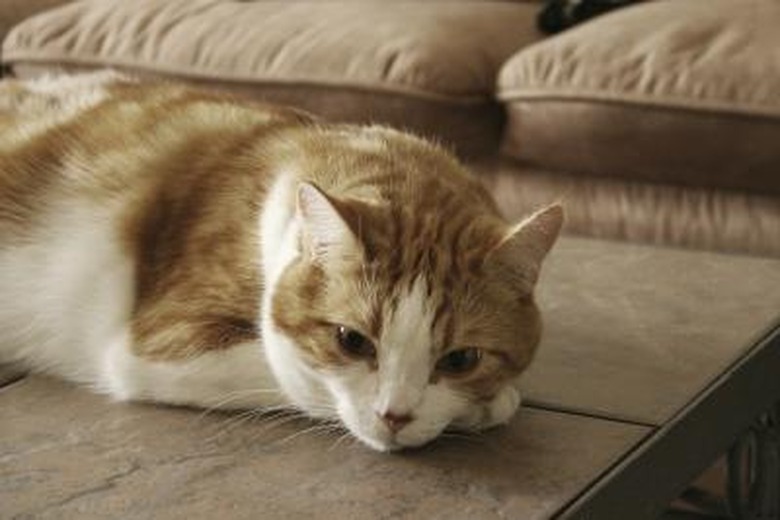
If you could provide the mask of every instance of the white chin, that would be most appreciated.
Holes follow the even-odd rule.
[[[405,443],[401,443],[394,440],[387,441],[358,437],[361,441],[372,449],[383,453],[402,451],[400,450],[415,448],[422,446],[430,442],[435,439],[424,440],[417,442]]]
[[[374,450],[382,452],[387,452],[394,451],[404,448],[398,444],[389,436],[380,438],[380,437],[373,435],[369,435],[354,430],[356,429],[349,428],[349,430],[353,436],[365,445]]]
[[[385,452],[398,451],[408,449],[419,448],[434,441],[438,437],[440,432],[436,434],[428,435],[422,435],[417,432],[403,430],[394,436],[388,435],[382,438],[361,436],[357,436],[360,440],[372,448],[379,451]]]
[[[370,448],[382,452],[390,452],[422,446],[435,439],[435,437],[427,438],[410,437],[402,432],[398,435],[394,437],[388,434],[378,435],[369,435],[350,430],[355,437]]]
[[[397,451],[403,449],[404,447],[395,443],[391,441],[381,441],[373,439],[365,438],[360,438],[361,441],[372,449],[381,452],[388,452]]]

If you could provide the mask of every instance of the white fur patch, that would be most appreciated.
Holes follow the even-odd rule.
[[[24,81],[24,85],[31,91],[43,94],[47,94],[60,97],[71,96],[89,96],[91,92],[101,89],[107,85],[119,81],[131,81],[128,77],[114,70],[103,70],[91,73],[79,74],[45,75],[37,78]]]
[[[78,75],[46,76],[21,82],[22,91],[11,90],[0,86],[0,110],[15,117],[13,132],[5,132],[0,140],[0,150],[27,143],[33,137],[73,118],[104,101],[107,97],[106,86],[121,80],[122,76],[112,71],[105,71],[97,73]]]
[[[129,335],[125,333],[119,337],[108,347],[103,358],[102,377],[96,388],[122,400],[148,400],[175,404],[225,408],[242,408],[278,406],[287,402],[275,384],[257,343],[250,342],[235,346],[226,350],[205,352],[190,360],[167,362],[148,361],[132,355]]]
[[[386,150],[386,146],[385,142],[380,135],[367,129],[362,129],[361,132],[351,134],[348,140],[348,145],[353,149],[359,151],[373,153],[380,153]]]
[[[264,209],[260,216],[261,258],[261,266],[266,286],[264,294],[264,300],[270,300],[272,289],[284,270],[299,254],[297,247],[296,240],[299,229],[299,225],[295,218],[295,199],[297,191],[297,181],[291,173],[284,173],[279,175],[269,192],[264,203]]]
[[[394,312],[388,313],[383,326],[383,333],[380,339],[379,364],[379,389],[374,408],[377,413],[382,414],[388,412],[399,414],[412,413],[420,404],[431,372],[431,330],[433,319],[433,312],[426,298],[426,288],[422,280],[418,279],[409,293],[401,297]]]
[[[298,184],[293,174],[283,173],[277,178],[266,199],[259,223],[261,231],[261,267],[264,279],[264,289],[260,320],[264,354],[277,382],[292,402],[298,407],[306,410],[312,415],[326,415],[330,407],[330,401],[319,376],[305,364],[298,354],[298,349],[293,340],[277,329],[271,316],[271,304],[278,281],[287,266],[299,256],[297,242],[300,226],[295,214],[295,202]]]
[[[46,230],[29,242],[6,247],[0,254],[0,293],[12,304],[0,306],[0,326],[4,331],[0,345],[0,361],[18,361],[39,370],[57,374],[73,380],[94,384],[99,380],[101,351],[124,328],[129,315],[132,298],[132,264],[122,252],[113,233],[111,210],[63,209],[50,213]]]

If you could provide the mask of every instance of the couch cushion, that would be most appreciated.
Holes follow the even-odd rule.
[[[657,245],[710,250],[733,253],[780,257],[780,207],[777,196],[730,190],[706,188],[673,184],[579,175],[548,169],[504,157],[496,161],[480,161],[470,165],[494,196],[500,209],[511,220],[517,220],[551,203],[563,203],[566,210],[566,234]]]
[[[36,13],[58,5],[67,3],[71,0],[2,0],[0,7],[0,40],[2,40],[10,29],[24,19]]]
[[[548,167],[692,185],[722,187],[780,194],[780,2],[773,0],[664,0],[643,4],[597,19],[578,28],[520,51],[507,62],[500,75],[500,98],[507,104],[510,122],[505,141],[507,153]]]
[[[325,2],[241,2],[218,0],[97,0],[80,2],[37,17],[17,26],[4,43],[4,60],[22,76],[32,64],[36,71],[80,67],[110,66],[133,71],[174,76],[234,88],[274,101],[281,100],[339,120],[358,121],[374,120],[437,134],[467,148],[479,141],[498,141],[502,110],[493,98],[495,79],[502,63],[519,48],[539,38],[533,20],[540,6],[531,3]]]

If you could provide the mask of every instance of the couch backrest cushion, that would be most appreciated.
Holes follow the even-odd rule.
[[[576,171],[695,185],[780,193],[780,3],[776,0],[662,0],[640,4],[598,19],[520,51],[508,61],[500,73],[500,98],[507,104],[510,122],[504,147],[509,154],[546,166]]]
[[[263,98],[293,104],[338,120],[385,122],[440,136],[466,148],[480,140],[498,141],[502,113],[494,98],[495,79],[502,63],[518,49],[541,37],[534,26],[538,3],[475,2],[438,3],[434,2],[228,2],[216,0],[96,0],[79,2],[29,20],[14,29],[4,43],[4,59],[16,72],[108,66],[144,73],[173,76],[241,90]]]
[[[47,9],[70,2],[72,0],[2,0],[0,3],[0,41],[4,38],[9,30],[24,19]]]

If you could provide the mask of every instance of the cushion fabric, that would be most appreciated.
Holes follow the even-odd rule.
[[[710,186],[780,194],[780,31],[776,30],[780,14],[780,2],[773,0],[658,0],[619,11],[518,52],[504,66],[499,77],[499,96],[508,106],[509,127],[504,145],[508,154],[550,167],[595,174],[602,174],[700,186]]]
[[[776,257],[780,257],[780,207],[777,197],[739,191],[723,190],[612,178],[566,174],[505,158],[499,160],[471,164],[494,196],[500,208],[510,220],[516,221],[550,203],[562,201],[566,210],[566,233],[603,239]]]
[[[11,28],[26,18],[41,11],[69,2],[71,0],[2,0],[0,7],[0,40],[2,40]]]
[[[330,115],[340,111],[342,120],[360,121],[370,119],[409,126],[405,112],[393,118],[403,100],[410,100],[423,123],[411,122],[427,133],[436,126],[446,139],[448,128],[426,119],[423,105],[431,107],[435,117],[447,110],[464,111],[463,123],[482,128],[497,138],[502,115],[493,95],[496,75],[503,62],[517,50],[540,37],[533,22],[539,6],[532,3],[479,2],[453,3],[404,2],[371,3],[357,2],[242,2],[218,0],[96,0],[79,2],[38,16],[16,27],[4,42],[4,60],[15,70],[63,69],[104,66],[231,86],[272,101],[283,91],[284,101]],[[328,109],[331,97],[341,110]]]

